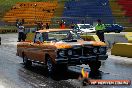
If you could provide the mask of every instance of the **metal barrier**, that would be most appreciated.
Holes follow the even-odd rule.
[[[129,57],[132,58],[132,52],[131,54],[132,48],[132,43],[117,43],[112,47],[111,54],[114,55],[125,57]]]
[[[12,30],[6,29],[0,29],[0,34],[9,33],[17,33],[17,29],[10,29]]]

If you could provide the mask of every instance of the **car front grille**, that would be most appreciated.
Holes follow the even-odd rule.
[[[87,46],[84,46],[83,49],[83,55],[85,56],[89,56],[87,55],[93,54],[93,47],[89,46],[91,47]]]
[[[77,49],[73,49],[73,55],[76,56],[82,56],[82,48],[75,48]]]
[[[93,52],[93,47],[89,46],[84,46],[79,48],[73,49],[73,56],[87,56],[93,53],[92,50]]]

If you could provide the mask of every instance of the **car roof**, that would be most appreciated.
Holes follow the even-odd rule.
[[[42,30],[35,31],[37,32],[42,32],[40,33],[47,32],[52,32],[65,31],[72,31],[74,29],[46,29]]]

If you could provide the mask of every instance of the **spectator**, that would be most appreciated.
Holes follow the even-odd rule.
[[[95,27],[96,31],[96,35],[99,37],[100,41],[105,42],[104,37],[104,31],[105,27],[104,24],[102,24],[101,20],[98,19],[97,22],[98,22],[96,26]]]
[[[21,42],[21,40],[25,41],[24,28],[24,27],[21,22],[20,25],[18,27],[18,42]]]
[[[43,28],[43,22],[35,22],[37,25],[37,30],[42,30]]]
[[[62,23],[60,21],[59,26],[60,24],[60,29],[62,29]]]
[[[71,29],[74,29],[75,25],[72,21],[71,25]]]
[[[65,29],[65,22],[63,20],[59,23],[60,25],[60,29]]]
[[[49,25],[50,24],[46,23],[46,29],[49,29]]]
[[[19,27],[20,23],[19,19],[16,19],[16,27]]]
[[[23,20],[22,18],[22,24],[26,23],[25,22],[24,18]]]
[[[40,30],[44,29],[43,28],[43,22],[40,22],[39,25]]]

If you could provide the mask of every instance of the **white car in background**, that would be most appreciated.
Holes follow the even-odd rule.
[[[77,24],[77,26],[75,30],[78,30],[79,33],[83,33],[90,32],[88,33],[92,32],[95,32],[96,30],[94,29],[96,28],[89,24]]]

